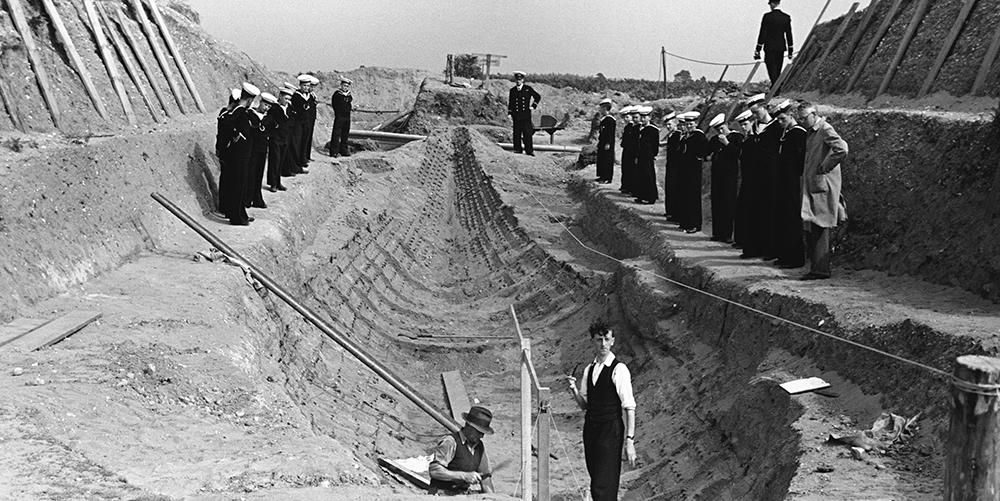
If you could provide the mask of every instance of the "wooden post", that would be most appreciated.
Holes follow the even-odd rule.
[[[448,54],[447,56],[446,71],[446,75],[447,83],[450,84],[454,82],[453,75],[454,69],[453,71],[454,64],[453,62],[454,58],[453,54]]]
[[[1000,494],[1000,473],[997,466],[997,460],[1000,455],[1000,399],[997,392],[1000,384],[1000,359],[982,356],[958,356],[954,370],[955,383],[952,388],[952,410],[948,439],[946,445],[945,486],[945,501],[977,501],[996,500]]]
[[[850,78],[843,93],[850,93],[864,71],[868,61],[877,49],[882,39],[891,26],[893,21],[901,6],[903,0],[894,0],[894,2],[863,56],[855,66],[855,69]]]
[[[117,66],[107,46],[108,42],[104,35],[104,31],[99,18],[96,12],[93,0],[84,0],[84,7],[101,57],[104,61],[114,89],[119,99],[127,120],[133,128],[137,123],[130,101],[120,77]]]
[[[953,47],[972,10],[976,3],[976,0],[965,0],[962,8],[943,44],[922,86],[917,95],[917,98],[922,98],[929,92],[941,68],[945,62]]]
[[[803,90],[809,90],[812,84],[819,73],[819,71],[834,48],[843,36],[859,5],[859,2],[854,2],[845,16],[843,21],[834,36],[829,42],[823,52],[814,65],[810,76],[802,87]]]
[[[668,79],[667,71],[666,54],[665,47],[661,46],[661,63],[663,75],[663,85],[662,90],[663,94],[662,98],[667,98],[667,77]]]
[[[46,71],[44,67],[37,47],[32,37],[32,33],[27,23],[20,0],[6,0],[13,23],[21,38],[43,97],[47,106],[54,125],[57,129],[61,128],[61,115]]]
[[[909,45],[914,37],[919,26],[926,15],[930,4],[930,0],[921,0],[915,10],[914,14],[899,46],[891,64],[886,72],[875,96],[876,97],[886,92],[898,68],[901,64]]]
[[[196,105],[200,112],[205,113],[206,109],[178,49],[156,4],[155,0],[145,0],[148,2],[154,21],[159,28],[165,41],[166,45],[179,69],[182,79],[195,100]]]
[[[997,30],[984,58],[979,71],[972,87],[971,94],[975,95],[979,95],[981,90],[985,84],[988,75],[1000,51],[1000,25]]]
[[[152,117],[155,122],[161,122],[162,119],[156,105],[152,101],[143,84],[137,70],[128,55],[123,42],[114,28],[106,12],[102,3],[96,3],[95,6],[101,22],[107,29],[107,34],[126,71],[134,85],[140,94]]]
[[[20,112],[19,107],[12,97],[6,83],[0,74],[0,99],[7,110],[13,126],[17,130],[21,132],[26,132]]]
[[[521,492],[523,501],[532,501],[532,476],[531,461],[532,453],[531,449],[532,435],[531,415],[532,411],[532,383],[528,368],[531,350],[530,339],[521,338],[521,345],[521,464]]]
[[[874,13],[878,4],[881,0],[872,0],[872,2],[865,10],[865,14],[847,47],[842,64],[846,65],[851,62],[855,51],[870,23],[874,15]]]
[[[156,41],[156,36],[147,20],[141,0],[132,0],[132,5],[139,23],[157,62],[177,103],[179,109],[182,114],[188,113],[179,90],[173,80],[173,73],[170,68],[162,51]]]
[[[550,501],[549,480],[550,438],[549,432],[550,412],[550,405],[551,393],[550,388],[545,387],[538,390],[539,408],[537,419],[538,425],[538,501]]]
[[[815,28],[821,19],[829,6],[831,0],[826,0],[824,5],[811,28],[800,51],[799,56],[792,61],[784,69],[780,75],[777,82],[773,82],[767,94],[768,99],[779,93],[781,87],[788,78],[791,73],[801,60],[804,64],[805,51],[812,45]]]
[[[127,43],[135,56],[153,91],[166,115],[172,117],[171,107],[168,104],[165,96],[157,82],[158,78],[145,57],[140,50],[140,46],[137,41],[128,25],[128,21],[121,9],[117,9],[116,12],[119,25]],[[98,3],[99,8],[102,8],[102,4]]]
[[[77,71],[86,90],[100,116],[106,120],[109,119],[108,113],[95,87],[90,73],[79,54],[72,39],[69,34],[52,0],[40,0],[52,22],[59,40],[64,47],[71,63]]]

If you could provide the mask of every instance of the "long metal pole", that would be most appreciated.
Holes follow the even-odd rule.
[[[345,336],[334,329],[309,308],[302,304],[282,287],[215,235],[210,232],[161,194],[152,192],[151,197],[214,246],[225,254],[244,263],[255,279],[299,313],[328,337],[346,350],[434,419],[453,433],[460,430],[460,425],[446,415],[382,364],[356,345]]]

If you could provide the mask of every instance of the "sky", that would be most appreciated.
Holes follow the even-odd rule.
[[[456,0],[283,0],[186,0],[201,16],[202,26],[215,37],[231,42],[268,68],[290,72],[349,70],[363,65],[443,71],[447,54],[489,53],[507,56],[495,71],[509,73],[515,70],[537,73],[603,74],[609,78],[660,79],[660,49],[694,59],[726,63],[751,63],[761,17],[768,9],[766,0],[559,0]],[[792,17],[794,45],[798,50],[827,0],[784,0],[780,8]],[[667,57],[669,77],[685,68],[696,78],[718,79],[723,68]],[[830,0],[821,23],[844,15],[855,0]],[[745,80],[751,66],[732,66],[726,74],[726,80]],[[767,78],[762,67],[754,80]],[[859,0],[859,9],[867,6],[871,0]]]

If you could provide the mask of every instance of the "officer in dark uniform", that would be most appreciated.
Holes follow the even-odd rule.
[[[632,113],[635,108],[634,106],[626,106],[620,110],[622,117],[625,122],[620,139],[622,152],[621,157],[621,183],[620,192],[626,194],[632,194],[634,180],[635,176],[639,131],[639,126],[636,122]]]
[[[637,168],[634,189],[632,194],[636,197],[635,202],[644,205],[650,205],[658,201],[658,192],[655,168],[655,158],[659,149],[659,128],[650,122],[651,106],[642,106],[639,111],[642,123],[639,134],[639,146],[637,152]]]
[[[603,99],[600,103],[599,107],[602,118],[600,121],[597,146],[597,182],[601,184],[608,184],[612,183],[615,158],[616,120],[611,113],[613,103],[611,99]]]
[[[776,82],[782,71],[783,57],[786,50],[790,60],[793,56],[793,45],[790,16],[779,9],[780,0],[767,0],[771,10],[763,16],[754,56],[754,60],[759,60],[763,49],[765,65],[772,85]]]
[[[341,77],[340,82],[340,88],[335,91],[332,97],[332,107],[334,111],[334,120],[333,127],[329,149],[330,156],[335,157],[342,156],[350,156],[348,144],[351,120],[351,116],[353,97],[351,93],[351,88],[352,82],[349,78]]]
[[[294,91],[287,88],[280,88],[277,104],[271,107],[268,112],[269,120],[273,127],[269,136],[267,170],[267,180],[268,190],[272,192],[285,191],[286,187],[281,184],[282,169],[287,152],[288,123],[289,119],[287,114],[288,100]]]
[[[245,207],[266,208],[262,193],[262,185],[265,167],[267,161],[270,136],[274,128],[273,122],[269,116],[269,111],[272,106],[277,104],[277,98],[271,94],[265,92],[260,94],[260,100],[256,108],[252,108],[248,116],[251,124],[250,132],[251,150],[250,165],[244,198]]]
[[[525,84],[525,73],[520,71],[514,71],[515,86],[510,89],[508,101],[508,114],[512,117],[513,129],[513,147],[515,153],[523,153],[533,156],[533,143],[532,139],[534,128],[531,117],[532,110],[536,108],[542,98],[533,88]]]
[[[731,131],[727,126],[725,114],[719,114],[711,120],[709,126],[718,133],[709,140],[709,151],[712,156],[711,175],[712,240],[727,243],[732,243],[733,230],[737,199],[737,191],[740,149],[743,141],[743,133]]]
[[[255,98],[261,93],[256,86],[248,83],[243,83],[239,101],[226,118],[224,126],[230,130],[228,134],[229,140],[224,152],[226,173],[224,179],[220,180],[220,195],[224,201],[223,211],[232,225],[248,225],[253,219],[247,214],[244,202],[244,198],[249,177],[250,159],[252,153],[251,134],[251,124],[249,107]]]
[[[472,406],[469,411],[461,413],[466,422],[461,430],[443,438],[431,452],[432,458],[428,471],[431,481],[431,493],[436,494],[466,494],[475,483],[480,485],[483,493],[494,493],[490,463],[482,439],[483,435],[495,433],[491,427],[492,413],[486,408],[479,406]]]
[[[783,134],[780,141],[776,193],[776,216],[775,220],[777,253],[778,258],[775,264],[782,268],[797,268],[805,265],[805,250],[803,226],[801,215],[801,177],[804,165],[807,133],[805,129],[798,125],[793,115],[796,107],[794,101],[786,100],[775,108],[775,119],[783,127]]]
[[[679,184],[677,192],[680,197],[680,206],[679,222],[681,230],[689,234],[701,231],[702,217],[702,176],[704,160],[709,152],[708,140],[703,131],[697,128],[697,122],[701,112],[691,111],[684,114],[682,124],[685,134],[682,140]]]

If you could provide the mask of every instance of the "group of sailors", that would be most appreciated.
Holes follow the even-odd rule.
[[[636,203],[649,205],[658,201],[658,189],[654,161],[661,145],[665,147],[666,164],[663,184],[665,216],[686,233],[700,233],[703,219],[702,208],[703,163],[711,159],[710,180],[712,239],[742,249],[741,258],[772,260],[781,268],[797,268],[805,265],[806,253],[803,230],[801,177],[806,153],[806,130],[796,122],[797,103],[787,100],[770,107],[762,93],[746,100],[747,109],[733,119],[737,129],[730,129],[725,114],[719,114],[707,123],[711,137],[698,128],[700,112],[668,113],[661,119],[666,131],[662,142],[660,129],[649,121],[652,110],[650,106],[625,106],[619,112],[625,123],[621,135],[621,192],[635,197]],[[599,104],[603,114],[597,145],[597,183],[608,184],[613,180],[616,120],[611,112],[614,103],[607,98]]]
[[[277,95],[262,91],[252,83],[244,83],[240,89],[232,89],[228,104],[219,111],[216,144],[216,154],[220,163],[218,211],[234,225],[247,225],[255,219],[247,214],[247,208],[267,208],[262,192],[266,175],[267,190],[271,192],[286,191],[281,178],[308,173],[308,165],[311,160],[313,134],[316,118],[316,98],[313,91],[319,80],[311,74],[298,75],[298,87],[284,82],[277,90]]]

